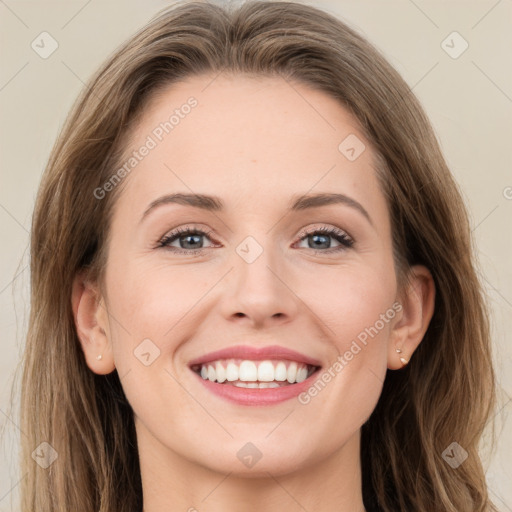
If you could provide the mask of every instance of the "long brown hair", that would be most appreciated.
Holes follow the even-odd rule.
[[[133,416],[116,370],[102,377],[88,369],[76,332],[71,306],[72,281],[83,270],[102,283],[112,209],[121,186],[97,200],[93,192],[109,180],[120,164],[128,132],[136,123],[151,94],[182,78],[203,73],[247,73],[298,81],[334,97],[357,118],[379,161],[378,175],[391,215],[395,259],[400,284],[406,281],[408,267],[418,263],[429,267],[436,285],[435,312],[424,338],[408,366],[400,371],[388,371],[377,407],[362,428],[361,456],[363,477],[363,498],[368,512],[487,512],[496,510],[489,499],[478,447],[495,405],[495,379],[491,355],[489,314],[477,272],[466,208],[423,109],[402,78],[370,43],[340,20],[316,8],[298,3],[249,1],[236,7],[222,7],[205,2],[181,2],[162,11],[146,26],[120,47],[91,79],[74,106],[51,153],[36,200],[31,233],[31,307],[23,366],[21,413],[22,444],[22,512],[133,512],[142,510],[142,489]],[[46,470],[34,463],[31,453],[42,441],[50,444],[59,456]],[[446,462],[442,452],[455,441],[468,453],[468,458],[456,469]]]

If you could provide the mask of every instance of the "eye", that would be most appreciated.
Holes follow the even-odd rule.
[[[301,237],[300,241],[308,240],[308,248],[321,251],[325,253],[336,252],[341,250],[345,250],[352,247],[355,241],[345,232],[337,228],[321,227],[323,228],[315,228],[308,231]],[[330,239],[334,239],[340,245],[332,247]]]
[[[165,248],[174,252],[192,255],[202,253],[204,249],[215,247],[215,245],[204,246],[204,237],[210,240],[210,235],[213,231],[206,231],[200,228],[187,226],[183,228],[178,228],[167,234],[158,241],[157,248]],[[307,248],[326,253],[336,252],[348,249],[353,246],[354,241],[347,233],[340,229],[336,228],[321,227],[308,230],[303,234],[299,241],[301,242],[307,240],[308,244]],[[330,239],[334,239],[337,245],[333,246]]]
[[[204,247],[202,238],[207,237],[209,238],[211,231],[207,231],[197,228],[186,227],[184,228],[179,228],[164,236],[158,243],[157,247],[166,247],[177,252],[181,252],[189,254],[193,254],[201,252]]]

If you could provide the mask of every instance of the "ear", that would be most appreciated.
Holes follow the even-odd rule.
[[[388,368],[393,370],[403,368],[406,364],[401,359],[410,360],[414,352],[422,340],[434,313],[435,299],[435,284],[430,272],[424,265],[416,265],[410,268],[411,274],[410,284],[399,294],[398,300],[402,308],[391,329],[390,340],[388,347]],[[396,349],[402,350],[400,354]]]
[[[110,374],[115,368],[111,345],[111,340],[109,332],[108,315],[104,299],[101,295],[96,284],[89,282],[85,277],[84,272],[77,274],[73,282],[72,297],[72,309],[77,332],[85,357],[87,365],[95,374]],[[97,358],[101,355],[101,359]]]

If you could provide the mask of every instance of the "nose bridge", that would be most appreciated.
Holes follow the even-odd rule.
[[[247,318],[256,324],[261,324],[277,318],[291,318],[296,312],[297,307],[296,298],[287,285],[286,280],[285,263],[279,247],[271,242],[273,236],[266,236],[260,235],[261,244],[255,237],[247,236],[236,248],[232,259],[234,267],[228,284],[231,288],[226,295],[224,306],[224,313],[226,317],[242,317]]]

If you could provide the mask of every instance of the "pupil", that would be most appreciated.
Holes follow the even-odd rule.
[[[326,240],[325,244],[324,242],[325,248],[329,248],[330,246],[329,236],[323,235],[312,235],[315,245],[313,248],[317,248],[320,246],[318,245],[322,245],[322,242],[320,242],[320,244],[317,244],[318,239],[322,239]]]
[[[201,236],[202,235],[187,235],[184,237],[182,237],[182,239],[186,239],[185,244],[187,247],[183,247],[184,248],[198,248],[196,247],[188,247],[190,245],[188,241],[189,239],[194,238],[196,239],[196,243]],[[203,244],[200,244],[200,248],[202,245]]]

